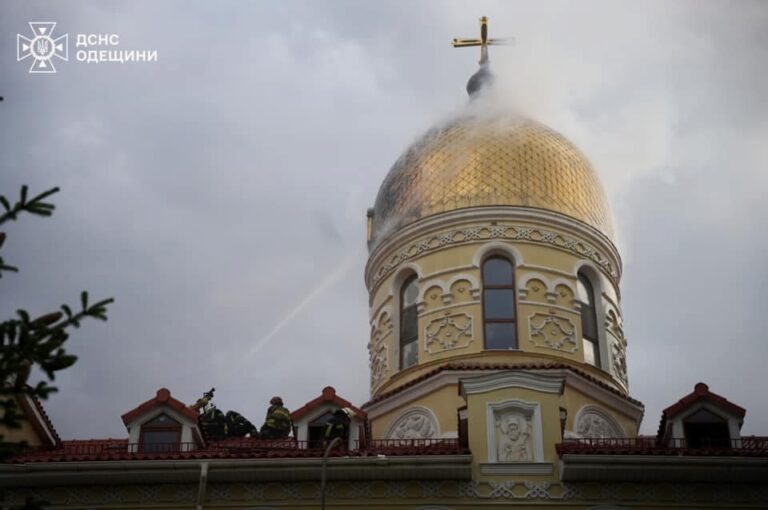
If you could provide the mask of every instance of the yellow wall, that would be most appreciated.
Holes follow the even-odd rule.
[[[416,407],[424,407],[432,411],[437,418],[440,435],[456,437],[458,420],[457,410],[464,405],[464,400],[459,396],[457,384],[450,384],[431,393],[409,402],[398,408],[371,419],[371,430],[373,439],[386,439],[388,431],[397,420],[404,413]]]
[[[575,363],[623,391],[627,388],[615,373],[609,351],[613,342],[619,342],[616,327],[603,329],[603,341],[607,346],[603,354],[603,371],[585,365],[581,334],[580,306],[575,295],[576,285],[576,269],[585,259],[556,246],[520,241],[500,241],[496,239],[480,239],[473,241],[436,248],[401,263],[371,288],[371,363],[377,358],[377,376],[372,379],[371,390],[374,396],[390,390],[421,374],[417,369],[400,370],[398,317],[399,285],[414,270],[420,275],[421,298],[419,305],[419,366],[434,368],[435,363],[451,361],[477,354],[490,358],[497,358],[496,352],[484,351],[481,270],[475,263],[486,246],[491,243],[509,245],[515,253],[516,267],[518,348],[527,354],[536,354],[552,360]],[[605,309],[610,309],[618,325],[621,319],[615,285],[607,275],[593,270],[596,289],[603,289]],[[606,322],[608,312],[602,311],[607,316],[597,319],[601,328]],[[386,369],[382,371],[381,357],[386,357]],[[407,246],[413,240],[403,239],[400,246]],[[398,253],[394,245],[390,250]]]
[[[20,422],[20,428],[8,428],[4,426],[0,426],[0,436],[2,437],[2,441],[17,443],[24,442],[30,446],[39,446],[44,444],[44,438],[41,438],[30,421],[30,418],[25,417]],[[18,411],[23,412],[23,409],[17,400]]]

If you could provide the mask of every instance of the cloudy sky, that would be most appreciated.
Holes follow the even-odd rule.
[[[281,393],[289,407],[299,407],[329,384],[358,405],[368,399],[367,296],[363,283],[365,215],[388,168],[415,137],[466,103],[464,84],[476,68],[477,49],[451,49],[451,37],[476,37],[478,17],[489,15],[491,36],[515,36],[515,46],[491,49],[503,101],[556,129],[578,144],[598,169],[613,204],[624,268],[622,285],[631,391],[647,405],[642,432],[655,433],[661,410],[702,382],[748,410],[743,433],[768,435],[763,381],[768,353],[766,314],[768,232],[768,3],[756,1],[622,2],[348,2],[336,1],[206,2],[45,2],[20,0],[1,4],[0,8],[0,194],[15,196],[21,183],[36,191],[60,185],[53,219],[26,218],[8,227],[3,256],[23,269],[0,280],[0,317],[10,317],[19,306],[40,314],[66,302],[76,304],[81,289],[97,297],[116,297],[108,323],[87,323],[68,343],[80,362],[55,379],[62,390],[45,404],[63,438],[124,437],[121,415],[165,386],[187,403],[215,385],[218,407],[238,410],[260,425],[268,398]],[[56,75],[28,75],[29,61],[16,62],[16,33],[28,34],[27,21],[57,21],[56,34],[70,33],[70,61],[57,63]],[[121,50],[158,50],[158,63],[88,63],[75,60],[74,33],[118,33]]]

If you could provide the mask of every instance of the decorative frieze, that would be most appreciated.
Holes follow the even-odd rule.
[[[613,482],[559,483],[555,482],[506,479],[502,481],[459,481],[455,480],[391,481],[329,481],[326,493],[329,499],[346,501],[399,499],[407,500],[407,508],[442,500],[454,502],[480,500],[492,502],[513,501],[568,501],[585,507],[598,501],[610,501],[614,503],[638,503],[666,505],[673,503],[682,503],[686,505],[749,505],[744,508],[768,508],[768,493],[761,484],[692,483],[688,484]],[[9,488],[4,491],[4,504],[22,507],[29,496],[58,507],[106,505],[110,504],[139,505],[151,503],[137,485],[88,485],[64,489],[60,487]],[[234,502],[248,505],[255,510],[272,510],[271,502],[283,504],[288,501],[316,502],[319,497],[319,482],[235,482],[230,484],[218,482],[208,484],[206,503]],[[177,505],[194,505],[198,490],[198,484],[159,484],[159,492],[151,494],[160,504]],[[214,499],[213,495],[223,495],[228,499]],[[265,502],[266,505],[253,506],[254,501]],[[218,489],[223,485],[230,486],[230,490]]]
[[[581,241],[553,231],[521,225],[504,225],[482,224],[459,229],[452,229],[435,233],[411,243],[397,253],[378,265],[372,272],[372,281],[374,285],[387,276],[401,263],[415,257],[447,246],[493,239],[506,239],[530,243],[550,245],[570,252],[580,257],[590,259],[603,269],[613,282],[617,283],[618,275],[617,270],[602,253],[593,247]]]

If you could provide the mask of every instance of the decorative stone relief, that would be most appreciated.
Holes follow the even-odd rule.
[[[437,432],[437,425],[434,418],[429,411],[422,409],[415,409],[407,412],[396,421],[390,429],[389,438],[396,439],[426,439],[434,437]]]
[[[371,340],[368,345],[369,351],[370,379],[370,388],[374,389],[377,385],[381,383],[388,373],[388,352],[386,338],[392,333],[392,324],[391,319],[388,313],[383,313],[378,322],[371,330]]]
[[[531,462],[534,461],[531,418],[519,410],[512,409],[499,411],[495,413],[496,440],[497,462]]]
[[[433,320],[428,323],[425,329],[425,350],[431,354],[457,348],[466,347],[472,340],[472,316],[465,313],[456,313],[447,315]]]
[[[433,234],[427,237],[415,241],[377,266],[372,273],[372,281],[368,282],[370,287],[392,272],[399,264],[412,258],[442,247],[469,242],[475,242],[493,239],[507,239],[553,246],[591,260],[604,270],[615,284],[618,278],[617,269],[609,262],[607,258],[594,248],[578,240],[548,230],[519,225],[489,225],[483,224],[467,227],[460,230],[450,230]]]
[[[627,502],[629,508],[635,508],[638,502],[645,502],[651,506],[667,507],[673,502],[691,506],[712,508],[713,502],[720,502],[719,507],[749,504],[749,508],[768,508],[768,493],[761,484],[735,483],[694,483],[678,484],[645,482],[641,483],[617,482],[580,482],[572,486],[555,482],[535,482],[528,480],[479,481],[435,480],[398,480],[394,481],[368,480],[342,481],[328,482],[327,494],[336,499],[349,500],[351,505],[361,498],[374,499],[384,502],[394,494],[403,494],[417,506],[425,500],[448,499],[457,502],[461,499],[478,499],[496,503],[535,501],[572,502],[572,506],[594,510],[619,510],[615,504]],[[13,507],[23,507],[28,498],[47,501],[56,506],[74,505],[87,508],[118,503],[122,506],[136,507],[147,501],[140,499],[141,492],[136,485],[91,485],[75,486],[65,489],[59,487],[4,488],[4,504]],[[317,482],[208,482],[211,488],[221,483],[230,483],[229,500],[254,510],[277,510],[269,503],[280,505],[291,499],[299,500],[309,505],[317,500]],[[193,504],[198,490],[196,485],[161,484],[160,489],[160,501],[170,506],[181,502]],[[595,501],[613,501],[615,506],[593,506]],[[254,507],[253,500],[267,504]],[[186,495],[183,499],[175,497],[180,492]],[[427,510],[429,506],[416,508]]]
[[[626,355],[627,340],[625,338],[621,321],[613,310],[609,310],[607,320],[607,328],[614,338],[611,344],[611,350],[612,368],[613,372],[625,385],[628,384],[627,372]]]
[[[566,317],[558,316],[552,309],[547,313],[534,313],[529,317],[530,335],[531,340],[535,345],[572,353],[578,350],[578,344],[576,340],[576,328],[572,321]]]
[[[589,410],[578,414],[575,430],[576,434],[582,438],[596,438],[600,439],[607,438],[620,438],[622,434],[618,427],[596,411]]]
[[[387,375],[388,367],[388,356],[386,346],[381,344],[378,350],[372,353],[370,365],[370,387],[373,389],[380,384]]]
[[[612,352],[612,366],[614,374],[627,386],[628,382],[626,356],[626,341],[614,341],[611,346]]]

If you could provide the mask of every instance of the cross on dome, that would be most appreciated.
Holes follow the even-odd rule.
[[[452,42],[453,47],[469,47],[480,46],[481,50],[481,58],[479,62],[481,66],[485,65],[489,62],[487,46],[492,45],[508,45],[514,43],[514,38],[488,38],[488,18],[484,16],[480,18],[480,39],[470,39],[454,38]]]
[[[514,40],[511,38],[488,38],[488,18],[484,16],[480,18],[480,39],[466,39],[454,38],[452,43],[454,47],[467,47],[480,46],[481,52],[480,65],[480,69],[470,77],[466,87],[470,97],[475,97],[476,93],[482,88],[492,83],[493,79],[489,68],[488,45],[502,45],[511,44]]]

